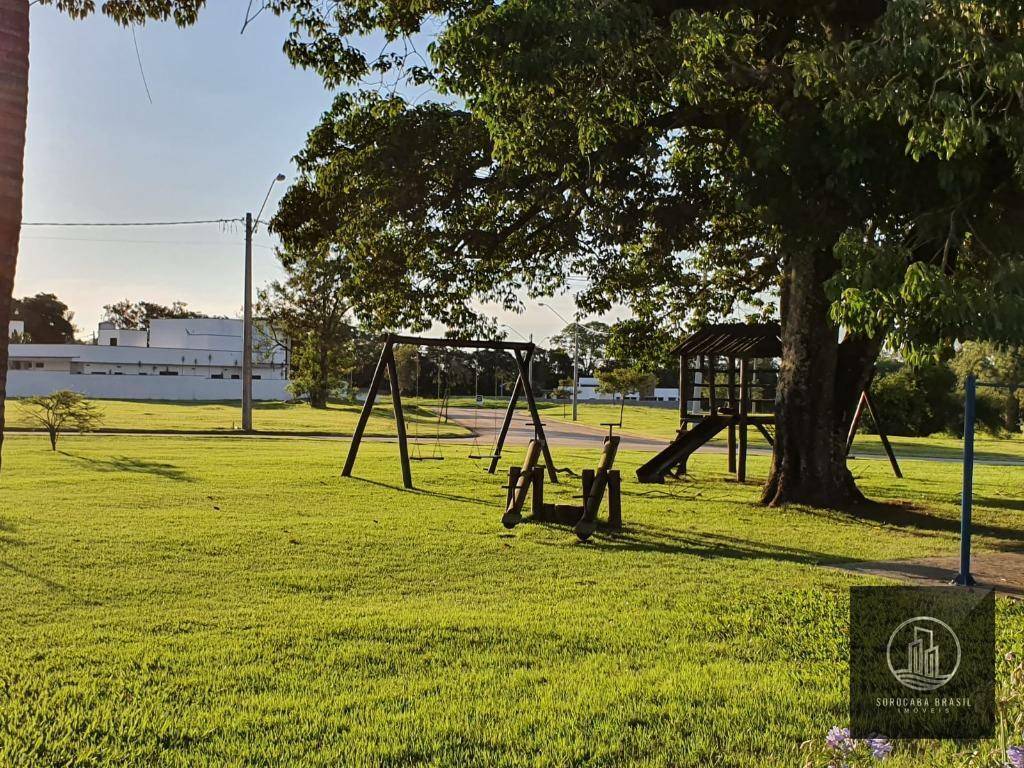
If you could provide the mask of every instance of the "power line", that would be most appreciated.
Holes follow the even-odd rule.
[[[221,218],[219,219],[164,221],[128,222],[22,222],[20,226],[61,227],[147,227],[180,226],[241,223],[245,220],[241,218]]]

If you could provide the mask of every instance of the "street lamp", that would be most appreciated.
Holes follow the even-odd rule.
[[[579,371],[578,365],[579,357],[579,349],[578,336],[579,322],[572,323],[574,334],[573,378],[572,407],[572,419],[574,422],[578,420],[578,405]],[[561,314],[550,305],[539,301],[538,305],[546,308],[552,311],[563,323],[570,324]]]
[[[242,431],[252,432],[252,353],[253,349],[252,322],[252,239],[262,214],[275,184],[285,180],[285,174],[278,173],[271,183],[263,202],[254,220],[251,212],[247,212],[245,218],[245,247],[243,325],[242,378]]]
[[[505,328],[512,331],[525,341],[533,344],[533,334],[531,333],[529,339],[525,336],[514,327],[506,323],[502,323],[501,327]],[[533,386],[533,379],[532,375],[533,365],[533,354],[531,353],[528,366],[528,380],[532,391]]]

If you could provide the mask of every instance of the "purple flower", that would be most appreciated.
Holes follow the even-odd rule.
[[[855,748],[856,744],[850,737],[850,730],[847,728],[841,728],[837,726],[833,726],[826,735],[825,742],[828,747],[834,750],[838,750],[844,752],[850,752]]]
[[[881,738],[870,738],[866,742],[874,758],[882,760],[889,756],[893,749],[893,745],[885,739]],[[1024,768],[1023,765],[1018,768]]]
[[[1009,764],[1012,768],[1024,768],[1024,746],[1012,746],[1007,749],[1007,757]]]

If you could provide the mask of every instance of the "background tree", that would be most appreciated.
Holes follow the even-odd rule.
[[[26,398],[20,401],[27,412],[28,416],[41,425],[48,433],[52,451],[56,451],[59,436],[71,427],[79,432],[91,431],[101,424],[103,418],[98,408],[78,393],[66,390],[61,390],[49,395]]]
[[[627,396],[637,393],[640,398],[652,396],[658,379],[653,375],[635,367],[621,367],[609,370],[597,372],[598,385],[596,391],[620,397],[620,408],[619,425],[623,422],[624,409]]]
[[[290,386],[294,394],[308,397],[310,405],[315,408],[326,408],[329,395],[343,383],[354,365],[355,331],[348,319],[349,305],[344,290],[344,274],[338,270],[339,262],[321,251],[286,250],[278,254],[286,275],[285,281],[274,281],[258,292],[257,311],[265,320],[270,337],[283,347],[292,349],[292,378]]]
[[[542,0],[471,4],[434,0],[412,7],[398,0],[372,0],[299,11],[288,51],[296,62],[317,68],[328,82],[355,82],[371,73],[433,87],[451,100],[412,104],[390,95],[343,93],[311,134],[298,160],[301,174],[280,207],[275,225],[286,241],[330,242],[351,253],[360,309],[393,327],[426,327],[435,320],[457,329],[481,322],[474,303],[482,299],[518,307],[521,295],[560,294],[581,274],[591,282],[577,297],[582,311],[597,312],[623,302],[645,323],[670,328],[681,319],[712,320],[754,307],[770,315],[777,302],[784,350],[777,397],[777,436],[764,501],[836,504],[862,499],[845,462],[845,433],[861,390],[887,337],[910,358],[957,338],[1024,339],[1021,184],[1024,167],[1024,105],[1019,98],[1019,37],[1024,7],[1003,1],[901,0],[854,3],[731,2],[727,3]],[[381,32],[395,41],[427,30],[435,34],[430,59],[411,65],[387,48],[374,58],[355,48],[362,35]]]
[[[607,344],[610,329],[608,325],[600,321],[590,321],[586,323],[573,323],[565,327],[557,334],[549,339],[549,345],[552,349],[565,354],[571,361],[574,355],[575,333],[578,324],[579,361],[581,375],[591,375],[603,363],[607,356]]]
[[[188,309],[187,302],[175,301],[169,306],[143,300],[133,302],[127,299],[103,307],[103,320],[116,323],[117,328],[149,330],[150,320],[165,318],[197,318],[206,316],[201,313]]]
[[[951,362],[951,367],[962,382],[968,374],[975,374],[981,381],[1003,386],[1004,408],[1004,426],[1007,431],[1017,434],[1020,430],[1020,392],[1024,384],[1024,347],[1013,345],[1001,345],[983,342],[968,341],[961,346]]]
[[[399,381],[399,385],[401,393],[419,395],[421,356],[419,347],[409,344],[403,344],[394,346],[395,363]]]
[[[33,296],[12,300],[12,318],[24,320],[25,334],[33,343],[52,344],[73,343],[76,329],[73,323],[74,313],[52,293],[40,293]]]

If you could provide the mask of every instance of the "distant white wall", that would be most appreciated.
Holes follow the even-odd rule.
[[[97,335],[97,344],[101,346],[113,346],[142,348],[147,347],[148,335],[145,330],[131,329],[104,328],[101,322]]]
[[[20,335],[24,335],[24,321],[18,320],[10,320],[9,325],[8,338],[12,337],[16,333]]]
[[[208,401],[241,399],[241,380],[213,379],[197,376],[124,376],[79,374],[9,370],[7,382],[7,397],[22,397],[36,395],[47,395],[59,390],[71,390],[90,397],[113,399],[142,400],[189,400]],[[253,381],[253,399],[258,400],[287,400],[293,396],[286,389],[289,382],[283,379],[262,379]]]

